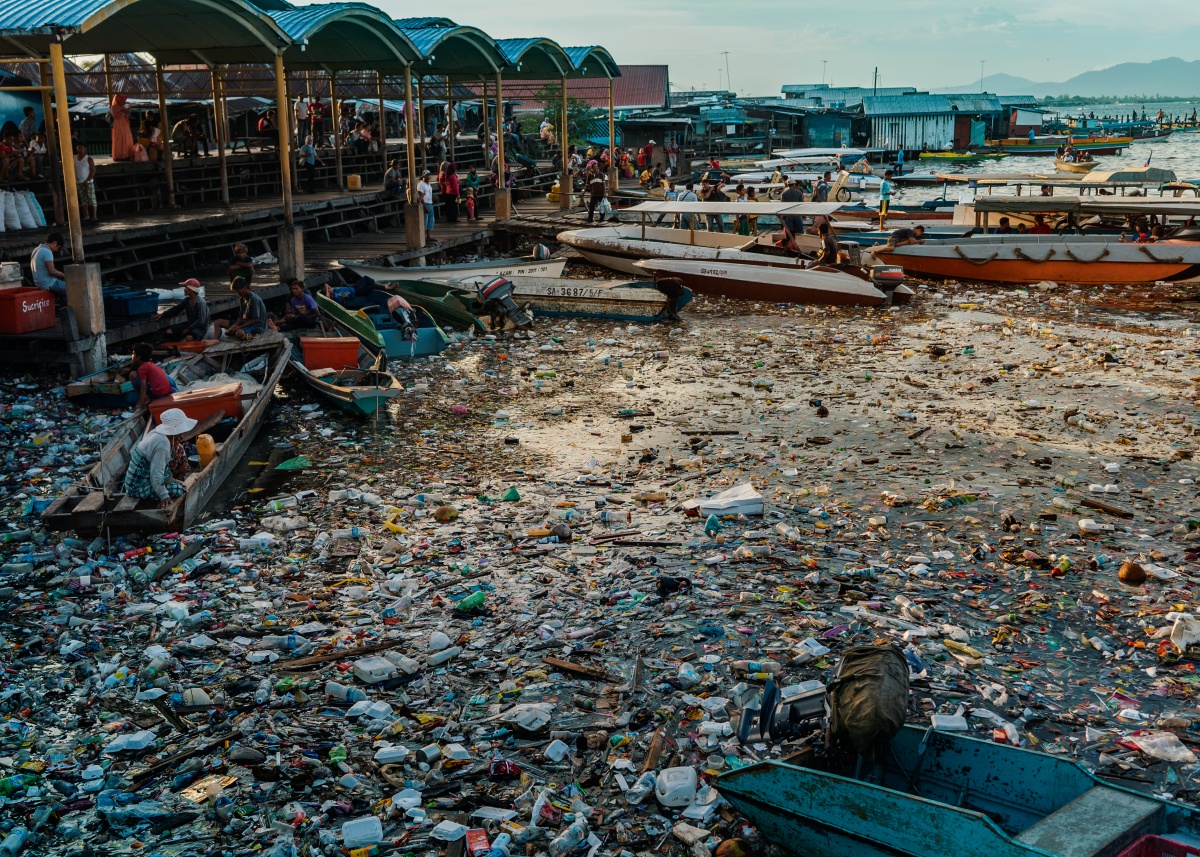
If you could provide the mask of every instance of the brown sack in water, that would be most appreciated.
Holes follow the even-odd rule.
[[[874,763],[876,750],[896,735],[905,723],[908,704],[909,674],[907,662],[899,649],[889,646],[859,646],[846,653],[828,690],[830,713],[827,739],[832,749],[849,745],[869,763]]]

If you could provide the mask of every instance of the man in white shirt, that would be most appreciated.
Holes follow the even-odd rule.
[[[422,206],[426,236],[430,239],[434,223],[433,198],[432,187],[429,180],[431,175],[427,169],[416,187],[418,203]]]

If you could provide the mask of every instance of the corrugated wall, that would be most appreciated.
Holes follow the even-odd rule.
[[[922,114],[893,116],[873,117],[871,121],[872,134],[870,144],[871,146],[889,149],[903,148],[910,151],[927,150],[937,150],[948,147],[953,141],[954,133],[954,116],[950,114]]]

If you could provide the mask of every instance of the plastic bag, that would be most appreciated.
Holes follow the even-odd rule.
[[[1197,761],[1196,755],[1186,747],[1174,733],[1168,732],[1136,732],[1129,737],[1128,741],[1138,747],[1141,751],[1154,758],[1170,762],[1191,764]]]

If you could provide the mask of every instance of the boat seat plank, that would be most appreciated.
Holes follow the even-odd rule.
[[[124,512],[132,510],[137,507],[141,499],[125,495],[121,499],[114,508],[113,512]]]
[[[102,508],[105,498],[104,492],[100,491],[94,491],[89,493],[76,505],[72,511],[74,513],[85,513],[98,511]]]
[[[1018,841],[1061,857],[1110,857],[1143,833],[1152,833],[1154,816],[1161,810],[1161,804],[1146,798],[1098,785],[1043,819],[1017,836]]]

